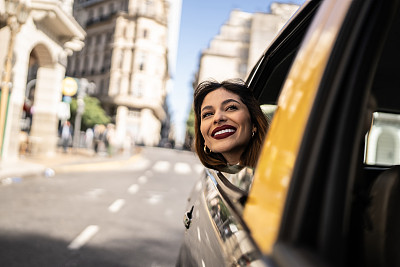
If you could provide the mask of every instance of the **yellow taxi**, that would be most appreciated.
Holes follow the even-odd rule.
[[[267,49],[248,77],[247,83],[265,110],[273,111],[270,127],[255,171],[246,168],[236,174],[228,174],[208,169],[194,187],[187,204],[187,211],[184,215],[184,239],[177,262],[177,266],[344,266],[400,266],[400,167],[396,166],[400,164],[400,66],[400,4],[398,0],[314,0],[305,2]]]

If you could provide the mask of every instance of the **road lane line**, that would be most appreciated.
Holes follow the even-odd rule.
[[[191,168],[189,164],[188,163],[178,162],[174,165],[174,171],[178,174],[187,174],[191,173]]]
[[[106,191],[105,190],[101,188],[97,188],[93,189],[87,192],[86,195],[91,198],[97,198],[102,194]]]
[[[109,206],[108,210],[113,213],[115,213],[119,211],[125,203],[125,200],[123,199],[118,199],[116,200]]]
[[[149,203],[153,205],[157,204],[163,199],[162,195],[158,194],[153,194],[153,192],[150,196],[149,200],[148,198],[148,203]]]
[[[139,190],[139,185],[137,184],[133,184],[128,188],[128,192],[131,194],[136,194]]]
[[[83,172],[93,172],[104,171],[122,168],[127,167],[131,168],[139,164],[140,169],[146,168],[150,162],[142,157],[139,153],[125,160],[117,160],[107,161],[91,162],[79,164],[71,164],[56,166],[52,169],[57,173]]]
[[[169,170],[171,163],[167,161],[158,161],[154,164],[153,169],[154,171],[158,172],[165,173]]]
[[[148,178],[145,176],[140,176],[138,179],[139,184],[145,184],[147,182]]]
[[[97,225],[89,225],[69,244],[68,249],[72,250],[76,250],[80,248],[86,244],[94,235],[98,232],[99,228]]]

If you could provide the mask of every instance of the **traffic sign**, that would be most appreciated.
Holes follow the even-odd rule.
[[[62,82],[62,91],[63,95],[68,96],[74,96],[77,92],[78,88],[78,84],[76,80],[75,79],[70,77],[66,77]]]

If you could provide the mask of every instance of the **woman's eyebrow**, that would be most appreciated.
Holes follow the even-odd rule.
[[[208,105],[210,106],[206,106],[201,109],[201,111],[203,111],[207,109],[212,109],[212,106]]]
[[[227,99],[223,101],[222,104],[222,105],[226,105],[226,104],[231,102],[235,102],[239,104],[242,104],[240,102],[234,99]]]

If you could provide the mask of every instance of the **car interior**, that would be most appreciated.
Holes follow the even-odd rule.
[[[366,142],[364,154],[364,182],[362,190],[366,197],[363,201],[366,207],[363,216],[365,226],[363,236],[365,243],[363,254],[366,266],[400,266],[400,255],[398,251],[400,244],[400,214],[398,210],[400,203],[400,104],[400,77],[397,66],[400,61],[400,15],[398,11],[383,47],[381,56],[373,79],[369,101],[374,109],[367,108],[367,112],[374,112],[367,115],[373,119],[366,138]]]

